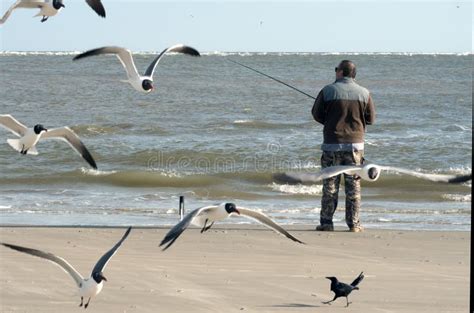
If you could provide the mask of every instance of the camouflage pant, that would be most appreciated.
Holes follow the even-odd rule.
[[[350,175],[344,174],[346,201],[345,205],[346,207],[345,216],[346,222],[349,227],[355,227],[360,225],[359,214],[361,199],[361,194],[360,177],[356,175]],[[332,219],[338,203],[338,197],[341,175],[339,175],[323,180],[323,194],[321,202],[321,206],[320,221],[321,225],[333,225]],[[322,168],[339,165],[359,165],[363,163],[363,151],[323,151],[321,159],[321,164]]]

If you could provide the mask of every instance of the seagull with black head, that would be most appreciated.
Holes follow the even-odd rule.
[[[164,55],[170,52],[180,53],[193,56],[200,56],[200,53],[192,47],[181,44],[177,44],[164,49],[150,64],[143,75],[139,74],[133,59],[132,52],[126,48],[114,46],[109,46],[93,49],[80,54],[73,58],[74,61],[87,57],[106,54],[116,55],[126,71],[128,79],[123,81],[132,85],[133,88],[138,91],[144,93],[149,93],[155,88],[153,82],[153,76],[158,64]]]
[[[177,224],[169,231],[159,245],[164,246],[163,250],[168,249],[191,224],[192,224],[201,228],[201,233],[205,232],[211,228],[216,221],[221,221],[233,215],[241,216],[253,219],[267,227],[288,238],[293,241],[303,244],[303,242],[293,236],[263,213],[241,207],[237,207],[234,203],[221,203],[221,204],[202,207],[194,210],[189,213]]]
[[[81,299],[80,307],[84,306],[84,309],[88,307],[91,299],[100,293],[104,285],[104,281],[108,281],[104,275],[103,271],[110,260],[128,236],[132,228],[133,227],[128,227],[128,228],[122,237],[114,246],[114,247],[104,254],[95,265],[89,278],[85,278],[71,265],[63,258],[47,252],[7,243],[0,243],[4,246],[17,251],[45,259],[59,266],[73,278],[79,290],[79,295]],[[84,305],[84,299],[88,299],[86,303]]]
[[[26,127],[12,116],[8,114],[6,115],[0,115],[0,126],[10,131],[21,138],[18,139],[7,139],[7,143],[15,150],[19,152],[23,155],[38,155],[38,151],[36,149],[36,144],[43,139],[53,139],[65,141],[79,154],[83,157],[83,158],[92,168],[97,169],[96,162],[86,147],[75,133],[68,127],[64,127],[47,130],[42,124],[37,124],[31,128]]]
[[[54,16],[60,12],[65,6],[62,0],[17,0],[6,12],[0,20],[0,24],[4,24],[14,10],[19,8],[32,9],[41,9],[35,16],[42,16],[41,22],[45,22],[50,17]],[[100,0],[86,0],[87,4],[100,16],[105,18],[106,14],[103,5]]]

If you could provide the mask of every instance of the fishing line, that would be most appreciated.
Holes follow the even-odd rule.
[[[229,61],[233,63],[237,64],[253,71],[264,76],[269,78],[282,84],[293,89],[294,90],[303,94],[315,100],[317,99],[311,95],[308,94],[303,91],[284,82],[278,79],[264,73],[248,66],[231,59],[226,59]]]

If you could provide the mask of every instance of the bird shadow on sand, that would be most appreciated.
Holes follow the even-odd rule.
[[[306,304],[298,303],[286,303],[282,304],[279,304],[267,306],[267,307],[282,308],[313,308],[322,307],[319,305]]]

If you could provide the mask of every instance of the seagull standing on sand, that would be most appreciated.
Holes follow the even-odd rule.
[[[69,127],[65,127],[47,130],[43,125],[39,124],[36,125],[32,128],[28,128],[10,115],[0,115],[0,126],[1,126],[22,138],[18,139],[7,139],[8,144],[14,149],[24,155],[28,154],[37,155],[36,145],[40,139],[59,139],[65,141],[89,163],[92,168],[97,169],[97,165],[92,156],[80,139]]]
[[[331,289],[335,294],[334,298],[331,300],[326,302],[322,302],[325,304],[330,304],[338,298],[341,297],[346,297],[346,307],[348,307],[351,302],[348,301],[348,295],[354,290],[359,290],[358,285],[362,280],[364,276],[362,271],[359,276],[349,285],[345,283],[339,282],[337,278],[335,277],[325,277],[330,280],[331,280]]]
[[[35,256],[46,259],[60,266],[65,271],[70,274],[78,286],[81,299],[80,307],[87,308],[92,297],[98,295],[101,291],[103,287],[103,281],[108,281],[103,275],[103,271],[110,259],[116,252],[123,242],[128,236],[132,227],[129,227],[123,236],[117,244],[100,258],[94,267],[89,278],[83,278],[79,272],[64,259],[60,257],[44,251],[32,249],[20,246],[4,243],[0,243],[3,245],[14,250]],[[88,298],[87,302],[84,306],[84,298]]]
[[[34,16],[42,16],[41,22],[45,22],[49,17],[54,16],[65,7],[62,0],[17,0],[6,12],[0,21],[0,24],[4,24],[13,11],[15,9],[19,8],[36,9],[40,9],[39,13]],[[106,15],[105,10],[100,0],[86,0],[89,6],[100,16],[105,18]]]
[[[175,45],[165,49],[155,58],[146,70],[143,76],[139,74],[135,65],[131,51],[122,47],[110,46],[89,50],[74,57],[73,60],[78,60],[86,57],[104,54],[113,54],[117,56],[127,73],[128,80],[123,81],[129,83],[138,91],[148,93],[154,89],[153,82],[153,74],[161,58],[168,52],[174,52],[181,53],[193,56],[200,56],[199,52],[194,48],[180,44]]]
[[[214,222],[223,220],[232,214],[236,214],[242,216],[254,219],[266,226],[294,241],[302,244],[303,242],[294,237],[264,214],[240,207],[238,209],[234,203],[223,203],[218,205],[208,206],[196,209],[187,214],[184,218],[169,231],[161,242],[159,246],[167,245],[162,249],[164,250],[168,249],[187,228],[191,224],[200,227],[202,233],[208,230],[213,226]]]
[[[346,165],[328,167],[323,169],[317,173],[298,173],[294,172],[273,174],[273,178],[277,181],[290,184],[305,183],[313,183],[335,176],[342,174],[357,175],[363,179],[369,181],[376,181],[380,176],[382,170],[390,171],[409,175],[430,181],[448,183],[462,183],[472,179],[472,174],[460,175],[432,174],[428,174],[402,168],[387,166],[381,166],[369,163],[367,164],[358,166]]]

